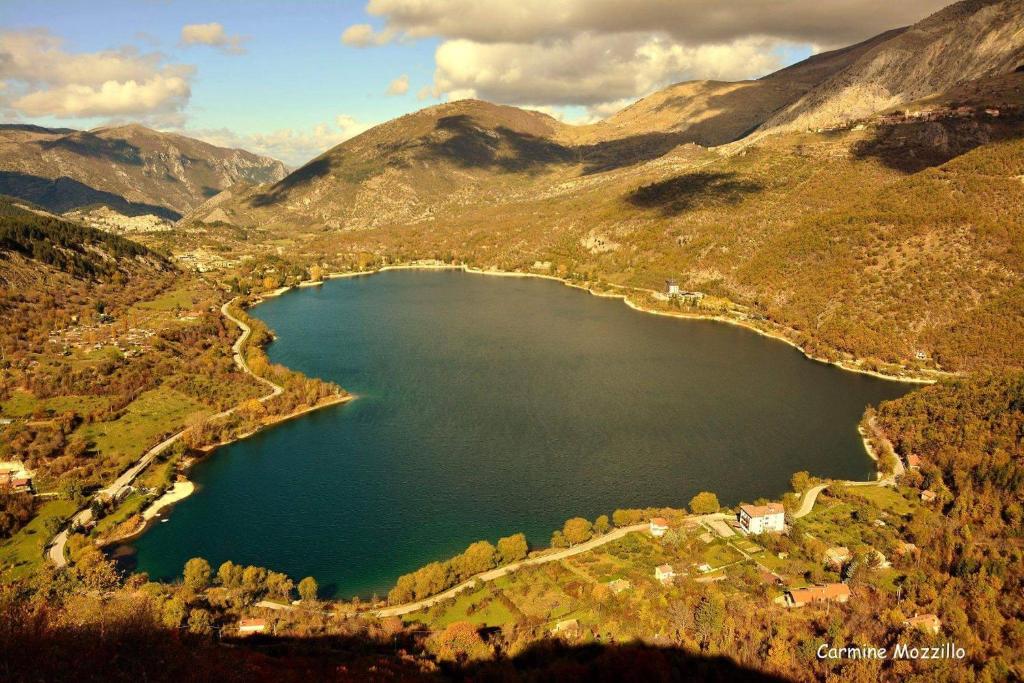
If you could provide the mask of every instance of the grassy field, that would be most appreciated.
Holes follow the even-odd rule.
[[[143,394],[129,405],[124,415],[115,421],[88,425],[80,430],[81,435],[92,444],[94,449],[104,454],[105,462],[115,463],[120,469],[139,457],[147,449],[155,444],[161,435],[170,433],[186,425],[191,417],[208,415],[212,412],[209,408],[177,391],[162,386]]]
[[[76,509],[74,502],[63,500],[51,500],[42,504],[37,515],[15,535],[0,544],[0,575],[6,580],[13,580],[26,577],[32,574],[43,561],[43,549],[49,539],[46,527],[47,520],[51,518],[67,519]]]
[[[74,411],[80,414],[87,414],[95,410],[100,409],[107,405],[108,398],[100,396],[62,396],[45,399],[37,399],[25,391],[15,391],[9,399],[0,403],[0,414],[10,417],[28,417],[32,415],[38,410],[59,414],[69,411]]]
[[[919,506],[919,499],[915,496],[913,491],[907,490],[899,490],[889,487],[871,486],[863,487],[849,487],[848,492],[855,497],[865,499],[879,509],[886,510],[901,516],[910,514]]]
[[[178,309],[191,309],[194,305],[197,299],[192,289],[187,287],[182,287],[170,290],[149,301],[143,302],[136,305],[137,308],[149,311],[172,311]]]

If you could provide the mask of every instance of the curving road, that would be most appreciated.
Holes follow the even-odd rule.
[[[643,523],[615,529],[603,535],[572,547],[515,562],[477,575],[443,592],[415,602],[368,611],[367,613],[380,617],[399,616],[432,606],[455,595],[479,582],[491,581],[527,566],[538,565],[565,559],[622,538],[630,533],[642,531],[649,528],[649,522]],[[725,519],[733,516],[723,513],[714,513],[697,516],[698,520],[706,521],[714,519]]]
[[[846,486],[892,486],[896,483],[893,475],[882,479],[870,481],[852,481],[828,482],[814,486],[806,491],[802,497],[800,505],[798,509],[789,516],[793,519],[798,519],[803,517],[811,512],[818,496],[822,491],[832,484],[840,483]]]
[[[120,495],[141,473],[156,458],[185,434],[186,428],[165,439],[144,453],[142,457],[112,483],[95,494],[96,499],[108,499]],[[229,307],[237,298],[224,304],[221,308],[222,314],[237,325],[241,329],[242,333],[232,346],[232,350],[235,364],[242,370],[270,388],[272,392],[259,398],[259,402],[264,402],[283,393],[283,387],[253,373],[243,357],[242,349],[251,334],[251,328],[241,320],[233,316],[229,311]],[[67,565],[65,549],[68,538],[69,529],[79,524],[83,525],[92,520],[91,508],[87,505],[72,517],[69,524],[55,536],[46,550],[46,556],[58,569]],[[231,415],[240,407],[236,406],[225,411],[212,415],[210,419],[218,419]]]

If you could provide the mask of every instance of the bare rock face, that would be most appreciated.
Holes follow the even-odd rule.
[[[240,150],[223,148],[180,135],[159,132],[137,125],[118,126],[87,131],[48,129],[34,126],[4,125],[0,127],[0,193],[23,198],[58,213],[95,205],[104,205],[125,216],[150,214],[172,221],[237,182],[261,183],[278,181],[286,175],[287,169],[281,162]]]
[[[874,46],[849,65],[831,76],[767,121],[759,130],[770,131],[830,128],[863,118],[884,110],[949,90],[968,82],[1012,72],[1024,63],[1024,0],[968,0],[949,6],[904,31]]]

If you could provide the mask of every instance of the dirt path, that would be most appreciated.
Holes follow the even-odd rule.
[[[647,522],[613,530],[608,533],[581,544],[568,548],[526,559],[479,574],[439,594],[411,603],[373,610],[367,612],[379,617],[399,616],[432,606],[453,596],[479,582],[486,582],[499,578],[524,567],[538,565],[562,560],[588,551],[624,537],[630,533],[644,531],[650,527]],[[730,516],[723,513],[715,513],[698,517],[699,521],[709,521],[729,518]]]
[[[443,601],[480,582],[486,582],[499,578],[524,567],[562,560],[593,549],[622,538],[630,533],[642,531],[649,527],[648,522],[612,530],[608,533],[572,547],[519,561],[477,575],[439,594],[414,602],[370,611],[369,613],[379,617],[399,616],[426,608]]]

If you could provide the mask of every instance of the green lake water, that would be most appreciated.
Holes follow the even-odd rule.
[[[186,559],[202,555],[216,567],[223,560],[266,566],[297,578],[314,575],[326,596],[385,594],[398,575],[460,551],[471,542],[524,531],[533,544],[546,545],[552,531],[571,515],[592,518],[620,507],[683,506],[700,490],[716,491],[723,504],[782,494],[795,471],[860,480],[872,476],[874,469],[855,428],[865,406],[905,394],[913,387],[851,373],[808,360],[791,347],[736,327],[708,321],[683,321],[635,312],[617,300],[597,298],[551,281],[488,277],[458,272],[393,271],[368,277],[330,281],[321,287],[293,291],[253,309],[279,336],[267,350],[273,361],[340,384],[359,396],[350,404],[320,410],[223,448],[191,471],[199,490],[136,542],[137,569],[159,578],[178,576]]]

